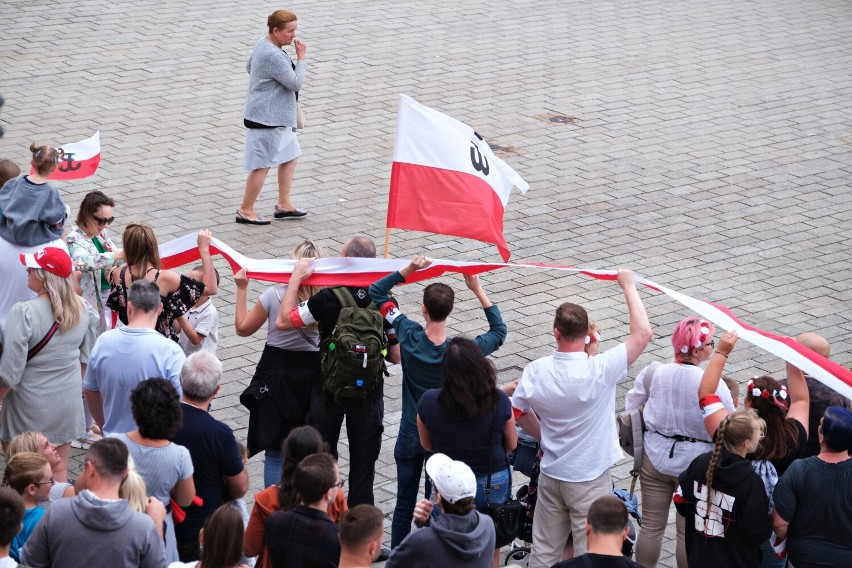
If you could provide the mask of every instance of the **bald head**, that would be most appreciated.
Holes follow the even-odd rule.
[[[362,235],[358,235],[353,237],[345,243],[341,250],[341,256],[346,257],[372,258],[376,258],[376,250],[375,245],[369,237]]]
[[[826,339],[815,333],[808,332],[798,335],[796,339],[799,343],[826,358],[828,358],[830,353],[830,346]]]

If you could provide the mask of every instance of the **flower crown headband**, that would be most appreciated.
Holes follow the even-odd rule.
[[[680,347],[680,352],[683,354],[688,354],[691,348],[698,349],[710,336],[710,332],[709,323],[703,320],[700,320],[699,325],[700,326],[699,333],[693,346],[685,344]]]
[[[601,339],[601,335],[600,333],[596,331],[593,335],[587,335],[585,339],[585,344],[588,345],[591,343],[596,343],[600,341]]]
[[[788,394],[787,387],[781,384],[781,390],[774,390],[770,391],[770,389],[758,387],[754,385],[754,380],[760,377],[755,376],[748,380],[747,391],[754,398],[771,399],[775,404],[785,409],[788,409]]]

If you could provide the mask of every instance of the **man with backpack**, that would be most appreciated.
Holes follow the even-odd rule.
[[[394,326],[400,344],[402,363],[402,415],[394,454],[397,470],[397,498],[392,521],[391,548],[395,548],[409,534],[422,470],[427,454],[420,444],[417,423],[417,405],[425,390],[441,388],[441,372],[444,355],[450,342],[446,332],[446,320],[454,306],[454,290],[441,282],[432,283],[424,288],[421,312],[426,323],[425,328],[399,311],[389,292],[394,286],[406,280],[412,274],[431,265],[431,258],[417,255],[413,258],[408,266],[372,284],[369,289],[370,295],[388,322]],[[479,300],[489,325],[489,330],[475,338],[475,342],[484,355],[490,355],[502,345],[507,335],[507,330],[497,306],[491,303],[477,276],[465,276],[465,283]]]
[[[319,430],[329,445],[329,450],[336,459],[341,426],[345,417],[349,444],[350,461],[348,502],[350,507],[360,504],[374,504],[373,488],[376,462],[379,457],[383,430],[385,360],[395,363],[400,361],[399,347],[392,326],[383,320],[364,287],[336,287],[323,289],[306,301],[296,305],[300,283],[312,274],[312,259],[301,259],[296,263],[279,310],[276,326],[282,330],[295,329],[314,324],[318,324],[321,340],[323,384],[315,386],[312,397],[309,423]],[[343,257],[375,258],[376,250],[373,241],[365,236],[355,236],[345,243],[340,253]]]

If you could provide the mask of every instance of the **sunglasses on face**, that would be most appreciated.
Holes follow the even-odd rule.
[[[103,218],[101,218],[97,216],[93,216],[93,218],[97,223],[100,226],[107,226],[112,224],[115,219],[115,217]]]

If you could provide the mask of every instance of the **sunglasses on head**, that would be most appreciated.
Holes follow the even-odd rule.
[[[97,216],[93,216],[93,218],[97,223],[100,226],[107,226],[112,224],[115,219],[115,217],[103,218],[101,218]]]

